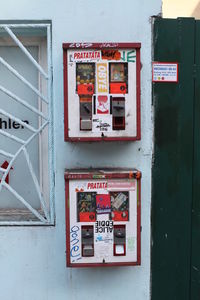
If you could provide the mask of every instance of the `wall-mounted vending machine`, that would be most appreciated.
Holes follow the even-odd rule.
[[[140,197],[141,189],[141,174],[138,170],[122,169],[105,169],[103,170],[66,170],[65,174],[66,190],[66,237],[67,259],[67,267],[74,267],[116,266],[140,265],[141,258],[140,243],[141,215],[141,201]]]
[[[77,142],[80,141],[139,140],[141,135],[140,130],[140,49],[140,43],[105,43],[101,44],[93,43],[63,43],[64,59],[64,101],[65,105],[64,109],[65,119],[65,140]]]

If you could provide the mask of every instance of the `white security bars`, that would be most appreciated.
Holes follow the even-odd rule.
[[[0,225],[54,225],[54,174],[53,161],[52,90],[51,26],[50,24],[1,24],[0,27]]]

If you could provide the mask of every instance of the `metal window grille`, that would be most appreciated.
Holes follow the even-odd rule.
[[[14,204],[10,208],[0,206],[0,225],[54,225],[54,193],[53,150],[53,128],[52,124],[53,120],[52,103],[52,63],[51,24],[34,24],[0,24],[0,32],[14,44],[36,69],[38,73],[38,86],[36,86],[13,66],[1,56],[0,50],[0,65],[30,90],[35,97],[37,105],[34,105],[29,101],[21,96],[5,87],[1,82],[1,73],[0,76],[0,91],[14,103],[37,117],[38,123],[37,127],[16,116],[14,111],[12,110],[12,106],[5,108],[0,104],[0,115],[14,124],[16,128],[25,128],[27,131],[26,138],[22,138],[16,133],[0,128],[0,139],[4,138],[17,144],[13,152],[11,147],[4,150],[4,144],[0,142],[0,156],[6,163],[2,164],[0,168],[0,202],[5,201],[6,195],[10,195],[11,199],[16,199],[13,201],[20,203],[20,208],[16,208]],[[34,199],[26,199],[23,195],[18,192],[17,187],[13,187],[11,182],[8,181],[8,176],[15,167],[15,163],[21,154],[23,158],[22,170],[25,165],[28,169],[31,180],[30,181],[35,192],[39,200],[39,207],[34,207]],[[21,37],[20,32],[25,31],[31,34],[38,30],[44,30],[46,37],[46,68],[41,65],[39,60],[35,59]],[[31,142],[37,138],[39,147],[39,171],[36,175],[35,166],[32,161],[30,154]],[[48,149],[48,162],[46,166],[42,159],[47,156],[46,149]],[[27,187],[25,182],[20,182],[23,186],[24,192]],[[48,177],[48,184],[43,184],[43,179]],[[0,49],[3,44],[4,38],[0,44]],[[20,173],[11,176],[20,176]]]

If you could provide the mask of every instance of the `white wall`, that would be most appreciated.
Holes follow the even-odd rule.
[[[161,0],[148,1],[140,0],[126,0],[122,1],[116,0],[79,0],[75,1],[63,0],[36,0],[32,1],[24,0],[8,0],[1,1],[0,20],[52,20],[53,50],[54,104],[55,129],[56,171],[56,197],[55,201],[56,213],[56,227],[0,227],[0,298],[6,300],[67,300],[85,300],[89,297],[94,300],[105,299],[113,299],[117,300],[126,299],[146,300],[150,298],[150,216],[151,194],[151,166],[152,144],[151,95],[151,25],[150,16],[160,14],[161,6]],[[62,42],[72,42],[70,41],[109,42],[142,42],[141,54],[142,68],[141,76],[142,126],[142,140],[138,142],[127,143],[69,144],[64,142],[63,105],[63,77]],[[74,167],[135,167],[142,171],[142,265],[138,267],[130,267],[79,269],[72,270],[65,267],[65,206],[64,183],[64,169]]]

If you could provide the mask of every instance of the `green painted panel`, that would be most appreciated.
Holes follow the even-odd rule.
[[[192,183],[193,143],[193,107],[194,85],[193,75],[194,55],[194,50],[195,20],[191,18],[182,18],[175,20],[157,18],[154,23],[154,55],[153,60],[163,62],[179,62],[179,83],[154,83],[153,88],[154,124],[154,153],[152,173],[152,300],[189,300],[190,290],[191,236]]]
[[[191,295],[190,300],[200,300],[200,21],[196,21],[196,30],[195,32],[196,36],[195,40],[196,44],[195,55],[195,63],[196,67],[195,80],[195,86],[194,109],[194,151],[193,174],[193,192],[192,215],[192,243],[191,274]]]

